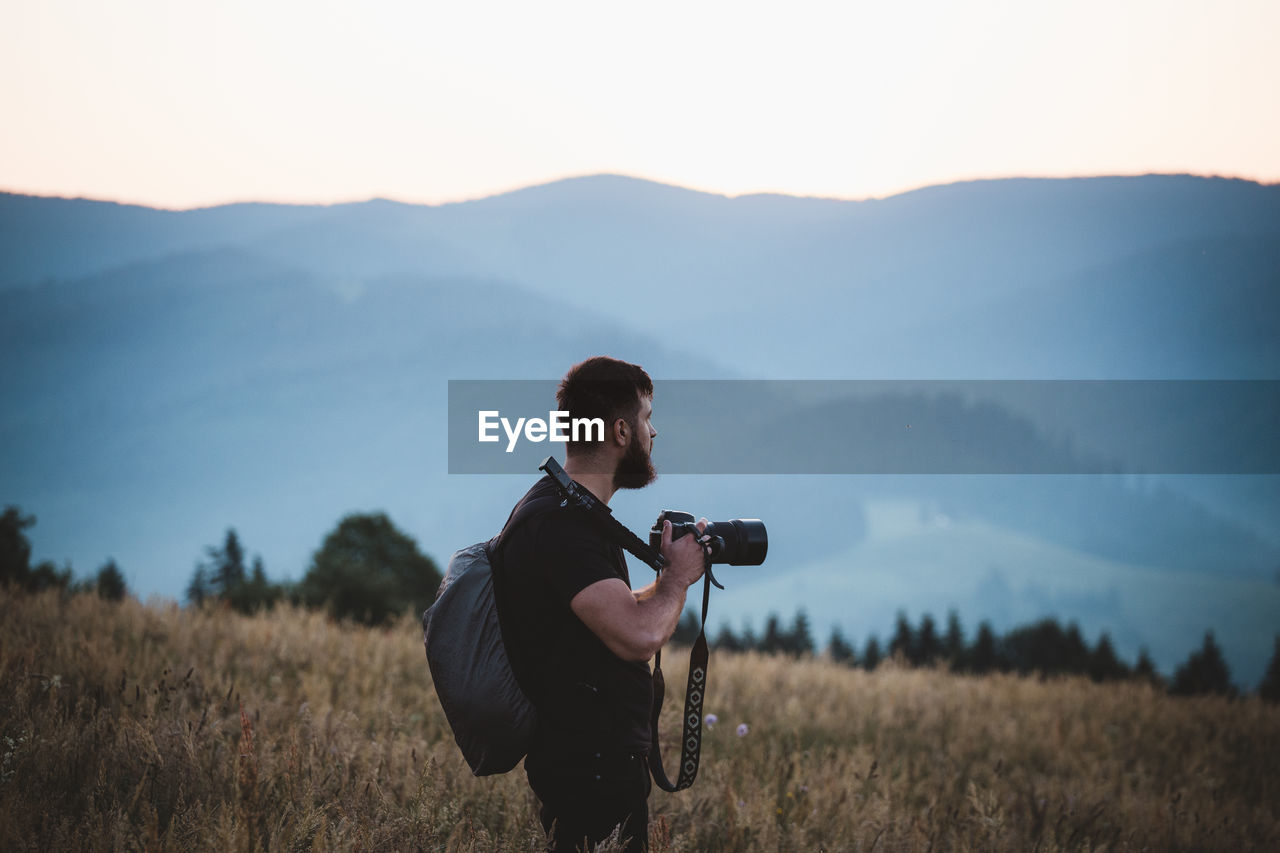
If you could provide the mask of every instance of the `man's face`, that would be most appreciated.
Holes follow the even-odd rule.
[[[652,424],[652,398],[641,396],[639,409],[634,419],[628,419],[630,437],[626,453],[619,462],[614,474],[614,485],[616,489],[639,489],[653,482],[658,477],[651,459],[653,440],[658,433]]]

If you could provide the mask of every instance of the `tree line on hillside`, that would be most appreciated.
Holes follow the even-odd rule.
[[[186,601],[191,606],[220,603],[242,613],[252,613],[284,601],[328,610],[334,617],[374,625],[410,610],[420,612],[432,603],[442,577],[433,560],[421,552],[413,539],[398,529],[383,512],[350,514],[339,521],[314,554],[305,576],[298,583],[269,581],[261,555],[250,558],[234,527],[227,530],[220,545],[207,547],[186,588]],[[11,505],[0,518],[0,585],[31,592],[58,588],[68,593],[95,592],[106,599],[121,600],[129,593],[122,573],[114,561],[109,559],[91,580],[74,582],[70,564],[60,569],[48,561],[30,565],[31,547],[25,533],[37,520]]]
[[[442,577],[435,563],[382,512],[350,514],[342,518],[317,549],[301,582],[270,582],[260,554],[251,559],[234,528],[227,529],[221,545],[207,547],[186,588],[188,605],[219,604],[247,614],[284,602],[324,609],[336,618],[376,625],[407,611],[420,612],[432,603]],[[1049,618],[997,635],[988,622],[981,623],[972,641],[967,641],[956,612],[951,612],[942,631],[927,613],[915,627],[899,612],[893,635],[885,645],[873,634],[859,652],[836,627],[823,651],[835,662],[873,670],[887,657],[907,666],[943,666],[960,673],[1014,672],[1023,675],[1084,675],[1098,682],[1140,678],[1179,695],[1210,693],[1236,695],[1228,667],[1211,631],[1166,684],[1144,648],[1132,666],[1119,659],[1106,632],[1090,647],[1073,622],[1064,628]],[[0,517],[0,585],[31,592],[57,588],[69,593],[93,593],[110,600],[122,600],[128,593],[123,574],[113,560],[107,560],[91,579],[74,582],[70,565],[60,568],[47,560],[31,566],[31,548],[24,532],[37,520],[10,505]],[[748,627],[740,635],[724,624],[712,643],[718,650],[806,656],[816,652],[807,615],[801,609],[785,627],[777,615],[770,615],[760,636]],[[1280,636],[1258,693],[1267,700],[1280,702],[1280,641]],[[673,639],[691,644],[699,632],[697,615],[691,609],[683,615]]]
[[[1051,617],[998,635],[987,621],[981,623],[972,641],[967,641],[957,613],[949,612],[946,627],[940,631],[932,615],[924,614],[916,627],[899,611],[894,632],[886,645],[873,633],[859,652],[836,626],[822,652],[841,665],[873,670],[888,658],[906,667],[945,667],[952,672],[979,675],[994,672],[1050,677],[1062,675],[1086,676],[1096,682],[1142,679],[1175,695],[1216,694],[1234,696],[1238,692],[1231,680],[1230,670],[1211,631],[1205,634],[1200,648],[1190,654],[1167,682],[1158,672],[1145,647],[1132,666],[1119,658],[1106,631],[1090,647],[1074,622],[1064,627]],[[798,610],[788,626],[774,613],[767,618],[763,633],[758,634],[748,625],[740,635],[724,624],[711,642],[717,650],[789,655],[797,658],[817,654],[806,612]],[[1257,692],[1266,700],[1280,703],[1280,636],[1276,637],[1272,658]],[[684,613],[673,639],[690,645],[699,633],[699,617],[691,609]]]

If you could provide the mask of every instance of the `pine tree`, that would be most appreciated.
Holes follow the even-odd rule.
[[[113,559],[109,559],[98,571],[93,585],[99,597],[111,601],[121,601],[127,595],[127,588],[124,577]]]
[[[794,617],[791,627],[787,633],[784,644],[785,650],[796,657],[812,654],[814,646],[807,615],[803,609],[798,609]]]
[[[874,635],[869,637],[864,648],[864,652],[862,656],[862,667],[868,671],[874,671],[878,666],[882,659],[882,653],[878,639]]]
[[[35,516],[24,516],[18,506],[7,506],[0,518],[0,584],[24,585],[30,570],[31,545],[23,531],[36,523]]]
[[[965,646],[963,632],[956,610],[951,610],[948,614],[946,633],[943,642],[943,653],[946,660],[953,671],[962,671],[965,666]]]
[[[683,613],[672,636],[672,641],[679,644],[692,646],[696,641],[701,629],[699,615],[692,608],[688,608]]]
[[[1186,661],[1176,670],[1170,692],[1179,695],[1215,694],[1229,695],[1235,692],[1231,683],[1229,669],[1213,636],[1213,631],[1205,633],[1204,641],[1200,650],[1192,653]]]
[[[915,639],[913,631],[907,619],[905,612],[899,611],[896,620],[895,633],[889,644],[889,656],[894,657],[901,657],[908,662],[912,661],[912,656],[915,645]]]
[[[828,652],[833,662],[852,666],[856,664],[856,655],[854,649],[846,640],[839,626],[835,626],[827,647]]]
[[[1071,674],[1087,674],[1090,669],[1091,654],[1076,622],[1071,622],[1063,634],[1063,646],[1061,666],[1061,671]]]
[[[1269,702],[1280,702],[1280,636],[1276,636],[1274,651],[1258,691],[1261,698]]]
[[[189,605],[197,607],[203,604],[205,600],[212,597],[205,567],[198,563],[184,594]]]
[[[723,623],[716,637],[714,643],[714,647],[718,650],[723,650],[733,652],[740,652],[746,650],[743,643],[728,624]]]
[[[1129,676],[1128,668],[1117,658],[1108,633],[1102,632],[1093,650],[1090,654],[1088,674],[1093,681],[1098,682],[1123,679]]]
[[[912,656],[912,664],[919,666],[931,666],[942,656],[942,643],[938,636],[935,623],[933,617],[927,613],[922,616],[920,626],[918,630]]]
[[[245,580],[244,552],[234,528],[228,528],[221,550],[210,546],[208,553],[212,561],[212,583],[218,594],[224,597],[230,597]]]
[[[1147,648],[1143,646],[1139,650],[1138,658],[1133,671],[1133,677],[1140,680],[1146,681],[1154,686],[1163,687],[1165,683],[1157,670]]]
[[[764,634],[759,644],[759,651],[768,654],[772,654],[784,650],[784,639],[779,617],[775,614],[770,614],[767,619]]]
[[[988,621],[983,621],[980,625],[972,648],[968,655],[971,670],[977,674],[984,674],[1000,667],[996,637]]]

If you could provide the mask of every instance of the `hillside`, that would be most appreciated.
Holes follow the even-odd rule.
[[[6,850],[178,849],[194,851],[330,849],[535,850],[540,832],[521,772],[479,780],[468,773],[434,698],[416,624],[407,618],[389,630],[362,629],[288,608],[250,618],[224,610],[105,603],[91,596],[25,598],[0,591],[0,680],[11,687],[0,699],[0,847]],[[739,850],[957,849],[1264,850],[1280,845],[1280,712],[1258,700],[1172,699],[1136,683],[1096,685],[1083,681],[964,677],[883,667],[869,674],[822,661],[714,654],[705,708],[720,720],[706,732],[701,775],[689,792],[652,795],[653,850]],[[662,729],[669,744],[679,728],[678,697],[671,698]],[[668,655],[667,684],[684,683],[678,652]]]

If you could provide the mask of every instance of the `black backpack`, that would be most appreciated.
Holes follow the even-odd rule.
[[[536,711],[515,676],[504,644],[493,585],[493,562],[505,535],[547,505],[537,500],[518,506],[498,536],[453,553],[434,602],[422,616],[424,645],[435,689],[457,743],[475,776],[504,773],[514,768],[526,754],[536,725]]]

